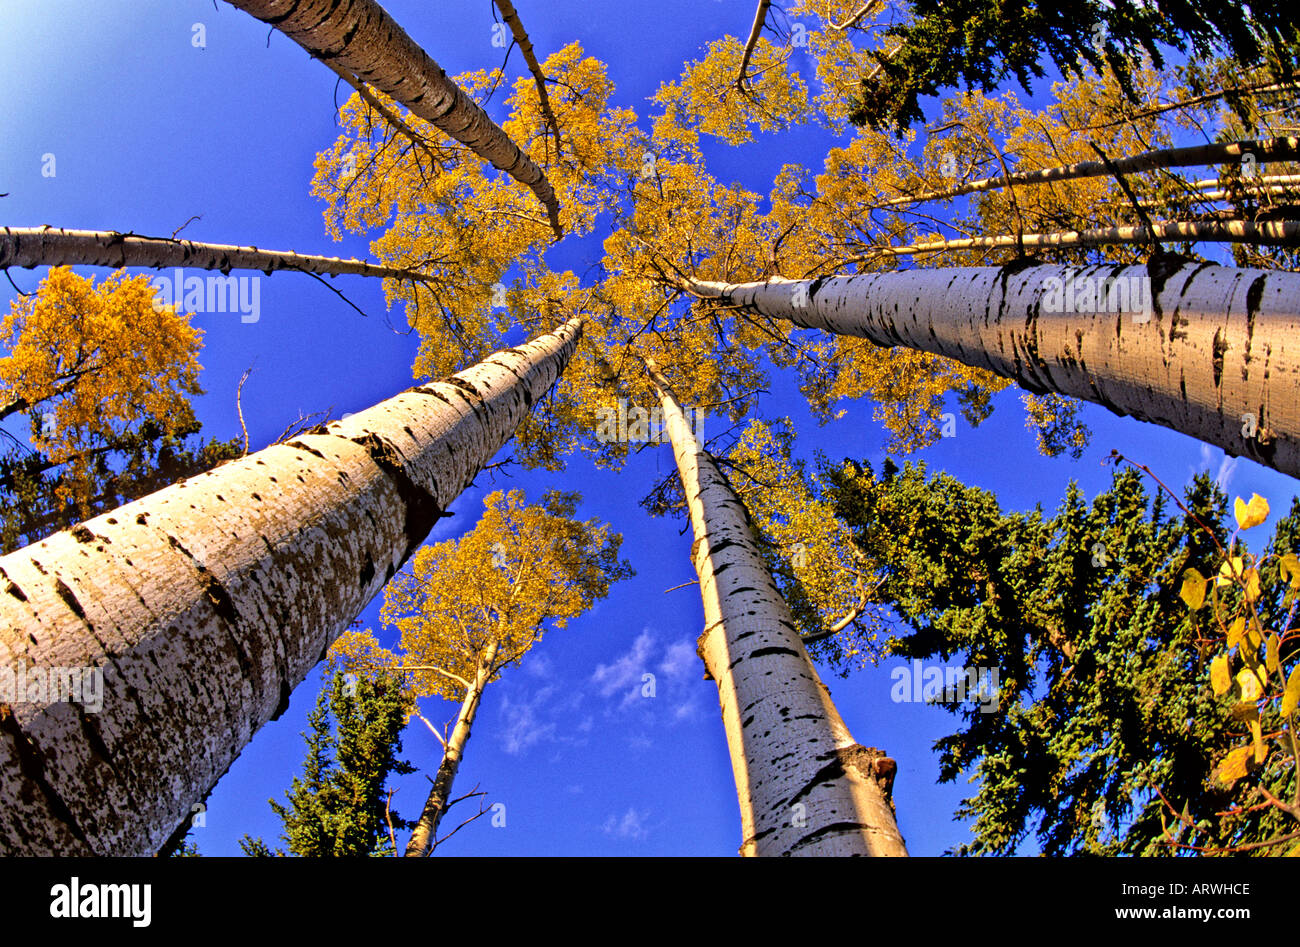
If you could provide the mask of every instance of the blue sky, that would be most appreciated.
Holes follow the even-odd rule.
[[[168,235],[183,225],[185,238],[336,255],[367,256],[366,239],[328,240],[309,186],[313,157],[334,140],[335,77],[282,35],[233,8],[211,0],[0,0],[0,82],[6,90],[0,143],[0,222]],[[584,492],[581,516],[606,519],[625,535],[624,552],[638,572],[589,613],[539,644],[525,663],[489,688],[456,786],[461,793],[477,786],[505,808],[504,826],[481,818],[439,851],[465,855],[732,855],[740,843],[738,811],[713,683],[704,681],[694,645],[703,618],[696,588],[663,591],[694,579],[681,522],[651,519],[636,503],[673,465],[668,447],[643,449],[621,472],[598,471],[575,459],[563,473],[484,477],[457,501],[429,539],[444,540],[473,526],[487,491],[518,486],[534,498],[553,485]],[[302,413],[358,411],[410,385],[416,340],[389,328],[378,281],[347,277],[335,282],[369,316],[363,317],[309,277],[280,273],[261,281],[261,318],[248,325],[232,314],[200,315],[204,394],[195,403],[206,436],[237,436],[235,389],[243,370],[253,367],[243,400],[252,446],[265,446]],[[1145,462],[1175,487],[1206,468],[1238,495],[1263,494],[1277,511],[1289,505],[1294,481],[1167,430],[1084,406],[1094,442],[1081,460],[1042,458],[1025,428],[1016,391],[1006,391],[990,419],[920,453],[930,466],[995,491],[1006,509],[1055,508],[1072,478],[1091,496],[1108,485],[1111,448]],[[618,103],[636,108],[648,130],[646,98],[714,37],[748,31],[754,0],[664,0],[654,4],[557,0],[517,5],[541,58],[575,38],[609,65]],[[933,742],[953,729],[943,709],[890,701],[893,662],[842,679],[824,671],[839,709],[859,742],[885,748],[900,764],[895,789],[899,825],[914,855],[936,855],[970,836],[951,814],[970,786],[938,784]],[[204,826],[192,833],[204,855],[232,855],[244,832],[275,840],[281,828],[265,800],[280,797],[303,760],[302,730],[321,684],[315,673],[294,692],[288,713],[259,732],[212,793]],[[388,0],[388,11],[451,74],[498,65],[489,3]],[[879,461],[886,438],[866,402],[849,404],[843,418],[821,428],[807,414],[792,378],[777,373],[763,409],[791,415],[801,433],[798,451]],[[705,143],[711,173],[765,194],[778,168],[795,160],[819,170],[830,136],[811,130],[764,138],[741,150]],[[396,781],[398,813],[416,816],[440,756],[437,744],[418,722],[407,733],[405,754],[422,772]],[[581,271],[600,256],[600,236],[558,247],[552,264]],[[14,270],[10,275],[23,290],[34,290],[43,271]],[[438,722],[455,716],[453,705],[428,702],[425,715]],[[656,696],[640,696],[644,673],[656,674]],[[206,47],[193,46],[194,24],[204,25]],[[55,155],[55,176],[40,174],[46,154]],[[362,617],[375,628],[378,598]],[[509,67],[513,77],[524,67],[516,50]]]

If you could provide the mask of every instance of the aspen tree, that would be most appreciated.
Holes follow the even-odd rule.
[[[580,337],[580,319],[520,347],[505,350],[447,379],[409,389],[365,411],[186,480],[0,558],[0,667],[23,671],[29,681],[69,668],[100,684],[98,706],[29,686],[21,700],[0,704],[0,850],[7,854],[142,854],[154,852],[209,791],[261,725],[286,710],[290,694],[338,636],[422,543],[432,526],[559,378]]]
[[[763,560],[747,510],[690,429],[680,404],[651,360],[646,366],[660,397],[665,425],[669,431],[695,538],[691,553],[700,584],[706,626],[698,645],[710,679],[716,680],[739,799],[743,834],[741,855],[907,855],[896,825],[890,796],[896,764],[881,752],[855,743],[808,658],[791,614]]]

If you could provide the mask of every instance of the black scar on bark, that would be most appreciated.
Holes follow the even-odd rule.
[[[0,732],[7,734],[12,741],[24,777],[38,788],[44,797],[51,812],[78,841],[90,848],[89,842],[72,812],[46,778],[44,760],[40,752],[21,729],[8,704],[0,703]]]
[[[320,459],[325,459],[322,453],[299,440],[287,442],[285,446],[304,451],[315,456]],[[310,431],[304,433],[327,433],[323,431]]]
[[[804,836],[789,849],[790,854],[805,846],[813,844],[826,836],[833,834],[845,834],[863,831],[870,831],[873,827],[862,823],[845,821],[833,823],[816,830]]]
[[[393,447],[376,434],[370,433],[351,440],[366,448],[375,464],[389,477],[405,507],[405,533],[407,540],[407,548],[402,559],[403,563],[411,556],[429,534],[434,523],[446,514],[428,490],[414,482],[406,472],[398,454]]]
[[[291,689],[289,685],[288,680],[282,677],[280,681],[280,690],[278,703],[276,708],[270,718],[271,722],[277,720],[289,709]]]
[[[86,617],[84,610],[70,587],[60,578],[56,578],[56,592],[74,614],[93,632],[93,627]]]

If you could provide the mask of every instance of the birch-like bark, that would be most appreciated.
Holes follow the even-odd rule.
[[[368,106],[382,117],[385,121],[409,140],[413,146],[421,150],[429,157],[436,167],[441,167],[444,160],[434,153],[429,141],[418,133],[395,112],[388,108],[369,88],[366,83],[360,80],[350,71],[339,67],[331,61],[325,64],[356,92]]]
[[[747,510],[693,434],[679,403],[662,377],[648,365],[658,392],[690,515],[694,538],[691,557],[699,578],[706,626],[697,646],[709,676],[716,681],[738,795],[743,830],[742,855],[907,855],[895,822],[891,794],[895,764],[880,751],[857,744],[832,703],[828,688],[820,681],[795,628],[793,618],[764,561]]]
[[[482,695],[494,672],[494,663],[500,642],[495,639],[489,643],[480,659],[474,680],[468,688],[452,732],[446,743],[444,754],[420,818],[415,827],[405,852],[405,857],[423,857],[429,854],[440,823],[451,798],[451,792],[480,703]]]
[[[1248,86],[1232,87],[1174,102],[1152,107],[1105,122],[1076,128],[1068,128],[1070,132],[1090,131],[1113,127],[1122,124],[1130,124],[1144,118],[1150,117],[1181,108],[1187,108],[1224,98],[1238,97],[1250,94],[1265,94],[1296,89],[1298,84],[1290,82],[1279,83],[1269,80]]]
[[[548,128],[552,131],[555,141],[557,158],[560,152],[561,144],[559,126],[551,105],[546,85],[546,78],[537,59],[532,43],[512,3],[508,0],[494,0],[503,20],[510,28],[515,41],[518,46],[533,77],[539,98],[539,107]]]
[[[750,32],[743,47],[742,57],[735,85],[743,91],[747,86],[748,81],[747,72],[749,63],[761,34],[772,0],[759,0]]]
[[[884,347],[904,346],[949,358],[1002,376],[1035,393],[1052,392],[1097,403],[1117,414],[1159,424],[1300,478],[1300,274],[1199,263],[1072,267],[1020,263],[1007,266],[919,269],[800,281],[730,284],[698,281],[682,283],[684,289],[797,325],[868,339]]]
[[[1248,190],[1259,190],[1276,186],[1300,184],[1300,174],[1281,174],[1277,175],[1260,175],[1231,182],[1231,187],[1235,189]],[[1228,183],[1222,178],[1210,178],[1187,182],[1189,187],[1200,190],[1220,190]]]
[[[871,253],[847,259],[846,263],[864,262],[881,255],[889,256],[910,255],[954,250],[987,248],[1100,246],[1126,244],[1149,244],[1153,242],[1211,242],[1282,246],[1300,245],[1300,221],[1266,221],[1258,222],[1231,220],[1226,221],[1172,222],[1154,223],[1150,228],[1140,225],[1047,233],[1007,234],[969,238],[944,239],[909,245],[873,247]]]
[[[829,24],[828,29],[834,32],[842,32],[858,24],[866,15],[882,5],[883,0],[869,0],[841,22]]]
[[[1164,168],[1198,166],[1225,163],[1239,163],[1245,154],[1252,153],[1258,165],[1270,161],[1289,161],[1300,157],[1300,137],[1280,137],[1275,139],[1254,140],[1155,150],[1136,155],[1113,159],[1114,172],[1102,161],[1084,161],[1073,164],[1019,172],[971,181],[956,186],[883,202],[876,208],[887,208],[999,189],[1009,185],[1032,184],[1096,177],[1109,176],[1113,173],[1130,174]]]
[[[255,247],[204,243],[181,239],[152,237],[109,231],[70,230],[45,226],[33,228],[0,228],[0,268],[73,265],[153,268],[186,267],[227,272],[233,269],[258,270],[268,274],[280,269],[319,275],[356,275],[430,282],[429,277],[417,271],[348,259],[260,249]]]
[[[544,205],[557,240],[562,234],[557,196],[543,172],[477,104],[402,29],[375,0],[227,0],[232,4],[280,31],[304,48],[313,58],[347,70],[403,105],[530,189]]]
[[[262,724],[284,712],[291,694],[336,638],[421,544],[435,522],[558,379],[580,337],[581,321],[576,319],[524,346],[503,351],[444,381],[415,387],[364,411],[189,479],[0,558],[0,675],[22,668],[28,682],[61,667],[102,673],[102,701],[75,702],[27,689],[22,701],[0,696],[0,854],[153,854],[205,796]]]

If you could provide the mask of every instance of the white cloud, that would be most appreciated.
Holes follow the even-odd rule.
[[[687,700],[674,706],[673,713],[673,718],[675,722],[680,722],[696,718],[699,714],[701,709],[695,694],[692,694]]]
[[[1220,490],[1226,493],[1239,465],[1239,458],[1232,457],[1208,444],[1202,443],[1200,447],[1200,464],[1195,472],[1213,473],[1213,480]],[[1218,463],[1215,471],[1215,462],[1217,458]]]
[[[504,751],[509,754],[518,754],[538,743],[555,740],[556,726],[555,722],[543,722],[539,713],[540,708],[548,701],[555,688],[548,685],[537,691],[530,700],[527,696],[521,700],[512,701],[508,694],[503,694],[501,710],[502,725],[500,730]]]
[[[665,655],[659,666],[660,670],[668,677],[678,680],[686,680],[690,678],[693,672],[700,672],[702,665],[694,644],[688,640],[683,640],[671,644],[666,650]]]
[[[649,815],[648,811],[642,812],[632,806],[620,817],[611,814],[601,828],[608,837],[625,840],[640,840],[646,838],[650,832],[644,823]]]
[[[553,670],[553,662],[543,654],[530,654],[522,664],[523,670],[531,676],[542,679],[551,677]]]
[[[1235,473],[1239,462],[1239,458],[1233,458],[1225,455],[1222,459],[1217,473],[1215,479],[1216,484],[1226,493],[1228,490],[1230,482]]]
[[[647,629],[636,638],[630,651],[608,665],[599,664],[591,679],[599,688],[601,696],[607,698],[620,691],[627,691],[635,686],[633,693],[638,693],[641,685],[641,677],[650,665],[650,656],[654,646],[654,637]]]
[[[609,664],[599,664],[592,678],[602,697],[608,698],[621,693],[618,709],[623,711],[635,705],[647,711],[663,710],[670,713],[673,723],[695,718],[700,713],[702,666],[693,640],[683,639],[671,643],[660,651],[655,635],[646,629],[637,637],[629,651]],[[647,694],[647,674],[654,674],[653,694]]]

